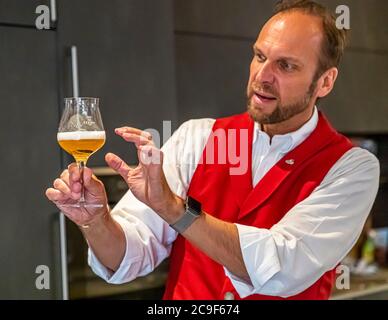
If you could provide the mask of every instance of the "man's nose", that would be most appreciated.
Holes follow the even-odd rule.
[[[260,83],[268,83],[272,84],[274,81],[274,74],[272,66],[272,64],[267,60],[259,66],[254,80]]]

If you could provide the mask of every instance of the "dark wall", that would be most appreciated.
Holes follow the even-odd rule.
[[[0,0],[0,23],[4,25],[5,24],[12,26],[16,25],[21,26],[35,26],[35,21],[36,17],[35,12],[36,8],[40,5],[45,5],[50,6],[50,0],[27,0],[29,1],[21,0]]]
[[[339,2],[349,6],[351,22],[350,43],[340,67],[340,73],[334,90],[330,96],[322,102],[323,109],[337,128],[344,132],[371,133],[388,133],[388,83],[387,79],[388,69],[388,26],[387,22],[388,2],[383,0],[373,0],[369,1],[357,0],[348,0]],[[332,0],[322,0],[321,3],[327,4],[334,9],[339,1]]]
[[[242,0],[237,3],[233,0],[174,0],[175,16],[175,30],[177,65],[177,90],[179,117],[181,121],[194,117],[218,117],[245,111],[245,90],[249,72],[249,65],[252,53],[251,48],[262,26],[271,15],[276,0]],[[366,1],[360,0],[348,0],[339,2],[334,0],[320,0],[334,10],[339,3],[350,7],[352,35],[351,42],[340,68],[340,75],[335,88],[331,95],[320,103],[321,107],[327,114],[336,128],[344,132],[376,133],[388,131],[388,115],[386,101],[388,101],[388,83],[385,78],[388,73],[388,25],[386,21],[386,13],[388,9],[388,2],[381,0]]]
[[[144,129],[153,128],[162,133],[162,120],[170,120],[176,127],[177,112],[176,107],[174,55],[173,20],[172,2],[168,0],[159,1],[149,0],[116,0],[112,1],[78,0],[61,0],[58,9],[58,27],[59,49],[63,92],[62,97],[72,96],[71,69],[69,51],[70,46],[77,46],[78,52],[79,86],[80,96],[100,97],[100,107],[107,136],[106,146],[91,158],[90,165],[105,166],[104,155],[108,152],[114,152],[130,163],[137,163],[136,149],[114,134],[114,129],[123,126],[130,126]]]
[[[246,89],[249,73],[249,65],[252,58],[252,47],[261,25],[264,24],[272,9],[273,1],[242,0],[238,2],[231,0],[195,0],[183,1],[175,0],[174,4],[175,14],[175,27],[178,113],[180,122],[191,118],[212,117],[219,117],[244,112],[246,108]]]

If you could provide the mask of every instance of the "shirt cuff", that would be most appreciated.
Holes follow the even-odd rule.
[[[240,245],[245,266],[249,275],[250,281],[248,282],[236,276],[224,267],[225,274],[230,279],[232,284],[241,298],[244,298],[253,294],[260,294],[260,289],[277,273],[281,270],[279,260],[277,254],[277,249],[275,243],[269,230],[263,229],[237,224],[235,224],[238,229]]]
[[[126,240],[126,249],[124,257],[118,269],[114,272],[104,266],[98,259],[90,248],[90,246],[88,250],[88,263],[94,273],[110,284],[120,284],[131,281],[137,276],[135,275],[131,275],[131,267],[135,264],[140,264],[142,261],[142,250],[137,242],[131,240],[129,236],[133,227],[129,221],[120,216],[116,215],[112,215],[113,219],[118,223],[119,223],[124,232]]]

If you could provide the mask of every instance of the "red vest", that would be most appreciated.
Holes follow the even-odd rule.
[[[254,123],[246,112],[239,115],[217,120],[213,127],[213,134],[218,129],[230,129],[236,133],[237,149],[239,151],[239,135],[248,133],[247,154],[248,167],[245,174],[235,175],[230,175],[230,168],[240,166],[233,161],[223,162],[216,159],[222,160],[215,147],[215,161],[211,164],[206,150],[213,147],[215,139],[209,139],[189,186],[188,194],[202,203],[203,211],[225,221],[262,228],[270,229],[273,225],[280,221],[290,209],[310,195],[321,182],[330,169],[341,156],[353,147],[350,141],[335,131],[320,112],[317,127],[308,138],[274,165],[255,187],[252,186],[252,144]],[[232,292],[236,299],[240,299],[230,280],[226,277],[222,266],[214,261],[179,235],[173,245],[170,260],[170,270],[163,299],[224,299],[225,292]],[[287,299],[328,299],[335,279],[335,269],[327,272],[315,283],[303,292]],[[244,299],[282,299],[279,297],[257,295],[252,295]]]

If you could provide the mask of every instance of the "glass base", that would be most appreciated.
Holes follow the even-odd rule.
[[[104,206],[104,204],[100,204],[86,203],[75,203],[73,204],[60,204],[60,206],[66,208],[66,207],[75,208],[103,208]]]

